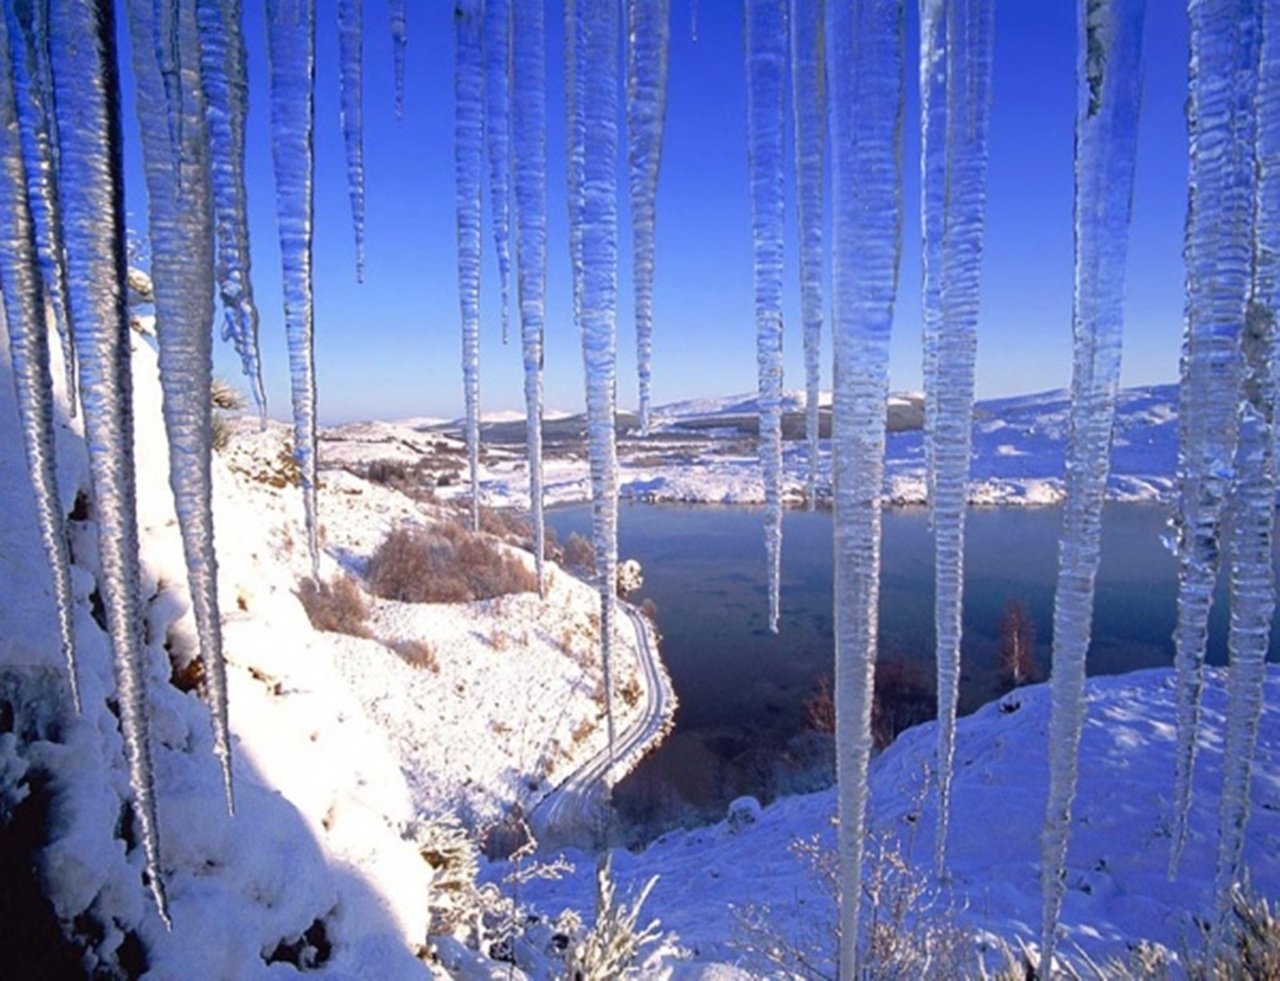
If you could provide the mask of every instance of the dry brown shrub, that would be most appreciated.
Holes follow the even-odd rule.
[[[505,552],[488,539],[471,533],[453,524],[440,524],[428,529],[403,526],[392,531],[373,555],[369,567],[369,587],[375,595],[403,602],[464,602],[491,598],[512,593],[536,591],[536,578],[517,557]]]
[[[563,550],[563,561],[566,567],[575,571],[585,574],[594,574],[596,566],[595,550],[590,541],[580,534],[572,532],[566,541]]]
[[[317,582],[309,578],[300,581],[298,595],[313,627],[318,630],[341,633],[359,637],[370,637],[370,632],[366,624],[368,613],[368,605],[358,586],[349,576],[340,575],[328,582]]]
[[[426,640],[418,639],[403,639],[395,642],[392,646],[396,653],[407,663],[416,668],[427,670],[434,674],[439,674],[440,667],[435,647]]]

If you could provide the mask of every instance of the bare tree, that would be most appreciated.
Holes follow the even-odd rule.
[[[999,646],[999,658],[997,669],[1000,690],[1005,691],[1036,681],[1042,676],[1035,659],[1035,626],[1024,604],[1018,598],[1012,598],[1007,601],[998,624]]]

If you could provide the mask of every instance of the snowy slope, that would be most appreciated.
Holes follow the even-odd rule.
[[[517,800],[527,806],[604,745],[592,624],[598,602],[594,589],[553,568],[547,600],[523,593],[477,604],[413,605],[372,599],[365,638],[314,630],[295,593],[309,566],[285,425],[231,419],[229,446],[214,457],[215,515],[236,773],[237,816],[226,817],[208,713],[195,694],[171,684],[171,662],[181,668],[196,648],[170,486],[153,341],[133,335],[140,527],[162,854],[175,925],[166,933],[143,887],[139,850],[119,823],[127,789],[121,743],[109,706],[115,685],[106,638],[91,616],[96,558],[94,522],[81,505],[71,529],[85,716],[73,719],[60,663],[48,576],[36,532],[18,434],[6,351],[0,351],[0,573],[7,590],[0,612],[0,709],[16,702],[41,709],[17,725],[36,739],[29,747],[0,735],[0,807],[31,771],[53,775],[55,837],[43,854],[42,870],[61,919],[100,922],[103,936],[91,940],[90,962],[110,963],[135,934],[157,976],[241,978],[294,969],[290,964],[267,965],[272,956],[305,960],[316,937],[331,947],[323,968],[333,976],[419,977],[428,971],[416,955],[426,944],[433,875],[413,840],[420,819],[454,812],[474,827],[502,814]],[[398,523],[449,520],[453,508],[420,502],[334,467],[323,474],[319,496],[324,578],[345,570],[359,575],[385,533]],[[64,504],[68,512],[88,483],[81,440],[63,405],[59,445]],[[439,670],[411,666],[388,646],[404,640],[429,641]],[[632,639],[621,637],[617,685],[643,684]],[[643,710],[644,698],[617,701],[624,722]],[[387,435],[376,424],[351,430],[376,445]]]
[[[1171,671],[1148,670],[1088,680],[1088,717],[1081,750],[1081,778],[1068,866],[1064,953],[1082,949],[1097,959],[1122,954],[1139,939],[1153,940],[1178,952],[1200,949],[1195,917],[1210,913],[1217,832],[1225,690],[1222,670],[1209,673],[1189,845],[1176,882],[1167,881],[1174,742],[1174,696]],[[764,909],[776,935],[802,946],[813,940],[820,964],[831,955],[834,912],[828,891],[793,845],[817,838],[824,850],[833,847],[834,790],[781,800],[764,810],[757,824],[736,833],[728,824],[666,835],[637,856],[618,851],[613,858],[624,892],[660,875],[646,908],[702,962],[722,962],[764,972],[758,953],[746,949],[738,915],[752,905]],[[1040,684],[1012,694],[959,721],[949,857],[953,881],[948,889],[928,888],[935,912],[951,911],[959,925],[973,935],[1037,941],[1040,920],[1039,841],[1047,784],[1048,686]],[[935,809],[923,787],[936,742],[934,723],[908,730],[872,764],[872,829],[888,835],[922,878],[932,866]],[[1269,670],[1244,860],[1258,894],[1273,897],[1280,893],[1280,667]],[[577,876],[533,886],[535,904],[551,914],[566,906],[590,909],[590,862],[579,860]]]

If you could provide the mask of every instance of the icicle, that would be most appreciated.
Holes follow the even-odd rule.
[[[502,340],[505,345],[509,340],[510,279],[511,252],[510,243],[510,177],[512,169],[510,135],[511,128],[509,87],[511,68],[512,25],[510,0],[484,0],[485,119],[484,123],[489,169],[490,206],[500,281]]]
[[[357,282],[364,282],[365,248],[364,233],[365,215],[363,140],[363,116],[362,63],[363,59],[362,0],[339,0],[338,16],[341,72],[341,120],[346,156],[347,178],[354,227]]]
[[[698,40],[698,0],[691,0],[690,37],[691,41],[695,44]]]
[[[639,419],[641,435],[649,434],[652,345],[652,318],[655,248],[656,194],[660,164],[666,108],[670,22],[669,0],[627,0],[627,43],[626,114],[629,166],[629,195],[633,242],[633,278],[639,390]]]
[[[1273,385],[1270,362],[1274,340],[1274,308],[1260,300],[1251,307],[1243,344],[1246,374],[1244,392],[1239,411],[1239,425],[1231,503],[1230,532],[1231,605],[1229,642],[1230,660],[1217,863],[1215,879],[1215,943],[1222,940],[1232,919],[1232,887],[1239,883],[1246,826],[1249,818],[1251,773],[1262,707],[1267,655],[1275,603],[1272,551],[1276,485],[1272,462]]]
[[[318,572],[319,558],[316,506],[316,386],[314,377],[312,262],[315,15],[314,0],[267,0],[273,148],[278,222],[283,268],[285,321],[289,353],[294,429],[294,457],[298,465],[306,518],[307,540],[313,575]]]
[[[941,241],[925,243],[926,263],[941,262],[930,268],[924,297],[925,319],[933,322],[934,364],[926,404],[931,414],[931,510],[935,542],[935,611],[939,738],[937,755],[939,802],[935,863],[937,874],[944,875],[950,794],[961,663],[965,515],[971,446],[974,375],[986,190],[987,141],[994,16],[993,0],[949,0],[941,17],[935,3],[922,12],[921,82],[928,94],[922,101],[923,141],[923,227]],[[939,132],[935,111],[939,95],[945,95],[944,128]],[[929,166],[938,159],[937,141],[944,142],[942,170]],[[944,91],[936,88],[939,64],[943,71]]]
[[[1072,324],[1074,343],[1070,432],[1066,457],[1065,500],[1054,611],[1049,734],[1049,787],[1042,841],[1041,873],[1043,902],[1041,963],[1051,972],[1058,920],[1064,893],[1071,810],[1077,783],[1078,750],[1085,714],[1085,665],[1089,644],[1115,403],[1119,380],[1125,269],[1141,88],[1141,57],[1145,0],[1083,0],[1078,9],[1077,97],[1075,179],[1075,277]],[[939,374],[950,355],[940,351]]]
[[[942,255],[945,230],[945,195],[947,96],[947,29],[946,0],[919,0],[921,50],[919,70],[921,129],[922,325],[924,407],[923,444],[925,463],[927,505],[932,525],[936,496],[933,428],[937,413],[937,354],[941,304]]]
[[[1235,450],[1241,357],[1240,341],[1251,272],[1255,119],[1251,114],[1257,67],[1257,2],[1242,5],[1224,0],[1198,0],[1189,5],[1191,33],[1191,72],[1188,111],[1190,146],[1189,204],[1184,251],[1188,286],[1179,409],[1178,499],[1176,519],[1179,568],[1177,625],[1174,636],[1177,679],[1177,736],[1170,875],[1175,874],[1186,835],[1191,796],[1208,619],[1220,561],[1220,536]]]
[[[807,456],[806,499],[809,511],[816,507],[816,484],[819,456],[821,357],[821,337],[823,318],[823,241],[826,120],[822,0],[791,0],[791,67],[795,154],[797,221],[799,230],[801,298],[806,400],[806,434]]]
[[[395,114],[398,119],[402,119],[404,114],[407,36],[407,11],[406,0],[388,0],[390,27],[393,48],[395,99]]]
[[[888,356],[901,236],[901,137],[903,14],[901,0],[859,0],[826,4],[827,79],[830,98],[833,187],[833,239],[832,322],[835,353],[832,450],[834,475],[836,699],[839,889],[839,978],[857,978],[858,915],[866,818],[867,774],[871,751],[870,716],[876,649],[880,554],[880,499],[883,484]]]
[[[785,103],[788,39],[786,0],[747,0],[745,21],[748,95],[748,133],[759,389],[759,451],[763,474],[765,501],[765,542],[769,596],[769,630],[779,632],[782,515],[781,492],[782,446],[781,421],[782,368],[782,282],[783,278]]]
[[[245,70],[245,52],[241,26],[241,0],[198,0],[197,14],[200,37],[201,83],[205,100],[214,213],[217,235],[216,275],[225,317],[223,340],[231,340],[239,356],[261,420],[265,423],[266,402],[263,387],[258,341],[259,317],[252,290],[244,169],[248,85]]]
[[[29,201],[9,47],[0,31],[0,248],[0,292],[3,298],[18,413],[41,539],[51,572],[61,647],[76,712],[82,710],[76,670],[73,599],[69,571],[69,557],[57,478],[54,439],[54,402],[49,363],[49,342],[40,269]],[[8,37],[16,37],[9,20]]]
[[[571,241],[577,239],[580,256],[581,298],[578,312],[585,371],[588,441],[593,511],[593,538],[597,559],[597,580],[601,603],[601,643],[608,745],[607,781],[611,783],[615,748],[611,671],[616,612],[617,543],[617,462],[615,425],[617,266],[618,60],[620,19],[618,4],[584,2],[567,6],[575,48],[572,72],[577,92],[570,100],[570,132],[581,127],[582,143],[571,142],[571,173],[580,150],[581,176],[577,195],[570,195]],[[591,79],[591,85],[579,85],[580,79]]]
[[[117,676],[120,719],[135,815],[145,858],[148,883],[163,922],[170,924],[160,860],[143,644],[134,476],[130,335],[126,305],[126,274],[121,132],[113,5],[99,0],[52,0],[51,52],[62,171],[64,240],[67,256],[69,316],[76,335],[86,442],[95,505],[101,573],[100,586]]]
[[[480,433],[479,400],[479,299],[481,280],[481,174],[483,163],[484,68],[483,63],[483,0],[458,0],[455,10],[455,124],[454,137],[458,271],[462,326],[462,361],[466,415],[465,432],[468,451],[472,527],[479,531],[479,455]]]
[[[1273,35],[1280,26],[1280,0],[1260,0],[1261,40],[1257,81],[1256,186],[1254,214],[1254,258],[1250,300],[1242,341],[1243,387],[1238,409],[1238,435],[1229,519],[1231,572],[1228,695],[1215,891],[1216,917],[1213,926],[1215,946],[1227,938],[1232,912],[1232,887],[1238,884],[1250,806],[1251,771],[1256,748],[1275,598],[1272,552],[1276,490],[1273,453],[1276,366],[1277,259],[1280,254],[1280,181],[1275,167],[1280,161],[1280,40]]]
[[[545,538],[543,508],[542,429],[542,378],[546,269],[546,173],[545,12],[543,0],[516,0],[514,11],[518,29],[513,32],[511,85],[517,269],[526,410],[526,443],[529,474],[530,510],[539,593],[544,595],[544,568]]]
[[[216,752],[221,764],[228,810],[234,812],[225,664],[223,659],[212,505],[212,409],[213,235],[208,158],[194,0],[183,0],[177,11],[179,73],[167,89],[154,55],[151,0],[130,0],[128,7],[133,64],[149,204],[149,225],[164,422],[169,445],[170,478],[184,551],[201,658],[205,666]],[[167,120],[176,118],[180,144],[170,144]],[[165,106],[171,96],[178,104]]]
[[[582,204],[584,143],[586,138],[584,117],[582,109],[585,89],[581,54],[578,50],[576,0],[565,0],[565,36],[564,41],[568,156],[567,169],[567,199],[569,215],[569,238],[572,270],[574,319],[578,323],[581,313],[583,277],[582,244],[581,240],[582,226],[581,212]]]
[[[64,364],[64,375],[70,414],[75,416],[77,399],[74,342],[71,327],[67,319],[65,254],[62,239],[58,183],[57,137],[49,56],[48,9],[46,2],[5,3],[4,12],[9,33],[18,117],[21,124],[22,150],[37,252],[45,293],[53,312]]]

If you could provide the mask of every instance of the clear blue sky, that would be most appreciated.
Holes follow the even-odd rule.
[[[441,0],[410,0],[406,118],[394,118],[389,29],[384,0],[366,1],[365,135],[368,203],[366,282],[357,285],[338,109],[336,0],[318,0],[315,263],[316,355],[321,420],[460,414],[462,402],[452,174],[452,4]],[[756,385],[746,158],[741,8],[739,0],[699,0],[697,43],[690,36],[691,0],[672,0],[672,39],[666,141],[659,189],[654,368],[654,401],[751,391]],[[1065,386],[1069,382],[1075,26],[1075,2],[997,1],[988,224],[978,362],[979,397]],[[1152,4],[1147,23],[1146,79],[1129,264],[1124,368],[1126,385],[1176,379],[1183,301],[1181,242],[1186,202],[1186,16],[1179,4]],[[247,161],[255,288],[262,314],[264,372],[271,415],[286,419],[289,405],[271,165],[263,0],[245,0],[251,91]],[[548,408],[581,408],[582,358],[569,312],[570,278],[566,226],[561,6],[553,0],[548,4],[549,299],[545,386]],[[904,166],[904,244],[891,367],[894,388],[920,386],[917,40],[915,2],[908,0]],[[514,310],[512,345],[501,345],[497,275],[490,230],[486,227],[482,351],[482,404],[486,410],[522,407],[521,368]],[[624,203],[619,296],[619,402],[633,407],[636,393],[626,211]],[[785,385],[803,387],[791,187]],[[125,89],[130,222],[145,227],[132,90]],[[219,371],[236,379],[239,363],[229,346],[219,346]],[[823,384],[829,385],[829,332]]]

